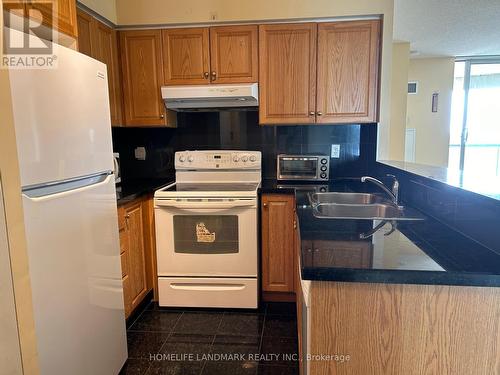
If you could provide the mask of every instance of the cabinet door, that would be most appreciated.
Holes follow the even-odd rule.
[[[77,15],[78,37],[78,51],[88,56],[92,56],[92,29],[93,17],[87,13],[77,8]]]
[[[111,125],[121,125],[122,121],[122,95],[118,57],[118,44],[116,31],[98,20],[93,19],[92,30],[93,37],[92,48],[92,56],[107,65],[108,81],[109,96],[111,119]]]
[[[211,82],[224,84],[231,83],[249,83],[258,81],[258,27],[255,25],[243,26],[232,26],[210,27],[210,36]]]
[[[161,30],[135,30],[133,31],[120,31],[120,47],[122,67],[125,124],[129,126],[165,126],[165,111],[161,96],[161,86],[163,82],[163,76],[161,46]]]
[[[165,85],[201,84],[205,84],[209,82],[209,33],[208,28],[186,28],[184,29],[166,29],[162,31]]]
[[[127,228],[129,235],[128,263],[128,275],[130,279],[130,297],[132,309],[136,307],[142,300],[147,292],[145,265],[144,230],[143,229],[143,213],[142,204],[140,201],[125,208]]]
[[[371,21],[354,21],[327,23],[321,23],[318,27],[318,66],[317,89],[317,122],[328,123],[378,122],[378,79],[379,71],[380,21],[373,20]]]
[[[295,200],[293,195],[262,195],[262,289],[266,292],[294,292],[294,256],[295,252],[294,245],[294,233]]]
[[[316,43],[317,27],[315,23],[303,23],[299,24],[259,25],[259,85],[260,94],[259,123],[264,124],[306,124],[315,122],[316,72]]]
[[[60,32],[73,37],[77,37],[76,1],[74,0],[52,0],[50,5],[47,0],[32,0],[30,4],[26,4],[28,9],[36,9],[43,15],[42,23],[49,27],[55,28]]]

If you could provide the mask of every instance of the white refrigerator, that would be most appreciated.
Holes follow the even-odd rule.
[[[26,236],[27,240],[38,355],[42,375],[105,375],[118,374],[127,357],[122,283],[113,163],[110,117],[106,65],[70,49],[54,45],[54,53],[57,57],[57,69],[9,70],[21,182]],[[20,39],[23,34],[15,32]]]

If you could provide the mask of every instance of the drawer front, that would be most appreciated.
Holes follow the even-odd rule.
[[[243,279],[227,278],[177,278],[161,277],[158,279],[159,297],[159,306],[166,306],[189,307],[246,308],[257,308],[257,280],[247,278]]]
[[[122,231],[126,228],[125,217],[125,209],[122,207],[118,207],[118,220],[119,230]]]
[[[121,254],[125,252],[129,249],[129,235],[128,231],[120,231],[119,236],[120,248],[120,252]]]
[[[131,290],[130,279],[128,275],[122,278],[123,288],[124,304],[125,316],[126,318],[130,315],[131,311]]]
[[[128,252],[123,252],[121,255],[121,264],[122,274],[122,278],[129,274],[128,267]]]

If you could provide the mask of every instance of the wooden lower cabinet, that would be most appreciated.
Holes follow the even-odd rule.
[[[296,226],[295,211],[295,195],[268,194],[262,195],[262,205],[261,209],[262,215],[262,289],[264,299],[281,301],[294,299],[293,294],[295,292],[294,277],[294,269],[295,265],[294,256],[294,247]]]
[[[154,235],[151,216],[152,198],[141,198],[126,204],[118,208],[118,216],[120,232],[120,244],[123,287],[125,311],[125,316],[128,317],[154,287],[155,281],[156,268],[153,264],[156,260],[154,245]]]

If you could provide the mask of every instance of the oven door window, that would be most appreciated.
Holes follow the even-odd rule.
[[[238,215],[173,215],[174,241],[174,253],[201,254],[220,254],[239,253]]]
[[[282,159],[280,165],[280,174],[283,176],[296,176],[312,178],[316,177],[318,159],[304,160],[292,160]]]

